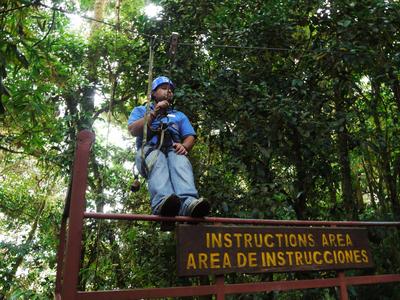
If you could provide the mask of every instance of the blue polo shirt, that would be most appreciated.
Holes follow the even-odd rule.
[[[189,136],[197,136],[187,116],[183,113],[179,111],[170,108],[167,112],[167,116],[161,118],[157,118],[152,122],[151,127],[153,129],[157,129],[161,122],[168,125],[168,130],[173,137],[176,143],[176,139],[182,140]],[[133,109],[128,120],[128,125],[144,117],[146,110],[146,105],[141,105],[143,106],[138,106]],[[141,135],[136,137],[136,145],[137,149],[140,149],[142,144],[143,138],[143,132]],[[156,135],[148,142],[153,145],[156,145],[158,141]],[[151,104],[149,109],[154,110],[154,106],[155,105]],[[147,130],[148,134],[151,130]]]

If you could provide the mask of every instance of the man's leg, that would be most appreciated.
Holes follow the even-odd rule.
[[[158,150],[152,150],[146,158],[146,162],[149,173],[147,176],[148,188],[150,195],[152,214],[170,215],[177,215],[180,207],[180,203],[174,192],[170,179],[168,167],[168,162],[164,153]],[[143,174],[142,170],[140,151],[138,151],[136,162],[138,168]]]
[[[195,186],[192,168],[191,164],[188,158],[184,155],[177,155],[174,151],[170,151],[167,158],[168,162],[171,181],[175,194],[181,199],[182,203],[179,215],[189,215],[195,217],[202,217],[208,214],[210,208],[208,202],[198,199],[198,194],[197,190]]]

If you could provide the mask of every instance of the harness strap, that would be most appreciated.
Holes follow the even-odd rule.
[[[158,152],[157,152],[155,157],[148,163],[146,162],[146,158],[149,156],[152,151],[156,150],[160,151],[162,147],[164,140],[165,132],[167,128],[166,129],[162,129],[160,134],[160,138],[158,142],[158,146],[156,148],[150,147],[149,148],[145,153],[144,151],[144,147],[142,147],[141,158],[142,171],[146,178],[148,176],[157,160],[158,156]]]

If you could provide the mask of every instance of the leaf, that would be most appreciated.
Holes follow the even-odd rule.
[[[303,81],[300,79],[293,79],[291,85],[292,83],[292,86],[302,87],[303,85]]]
[[[18,60],[20,61],[23,66],[23,67],[27,69],[29,67],[29,63],[25,56],[20,51],[18,48],[16,48],[16,52]]]
[[[228,213],[229,212],[229,208],[227,203],[228,202],[224,201],[222,203],[222,208],[225,213]]]
[[[349,26],[351,26],[349,25],[353,22],[349,19],[344,19],[346,20],[339,21],[338,24],[339,25],[346,28]]]
[[[0,93],[1,95],[5,95],[9,97],[11,96],[10,93],[7,88],[3,83],[3,81],[1,77],[0,78]]]

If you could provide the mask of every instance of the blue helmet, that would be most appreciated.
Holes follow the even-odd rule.
[[[160,76],[153,80],[152,85],[152,92],[154,92],[157,88],[160,85],[168,82],[172,89],[175,89],[175,87],[173,83],[168,77],[164,76]]]

